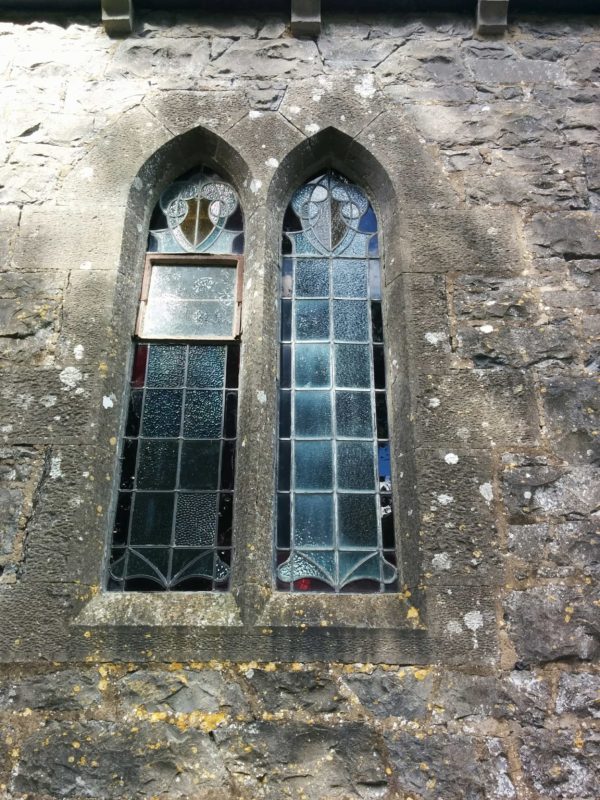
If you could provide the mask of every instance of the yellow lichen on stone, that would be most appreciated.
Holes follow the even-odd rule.
[[[414,606],[410,606],[407,612],[407,619],[411,620],[415,620],[415,621],[419,619],[419,611]]]
[[[422,668],[424,669],[419,669],[415,670],[414,675],[415,679],[419,681],[421,681],[425,680],[428,676],[430,674],[431,670],[427,668]]]

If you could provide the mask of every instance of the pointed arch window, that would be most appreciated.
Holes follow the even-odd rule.
[[[363,190],[330,170],[309,181],[294,193],[284,221],[281,285],[278,486],[275,566],[278,589],[290,591],[379,592],[398,590],[391,491],[391,475],[381,297],[381,275],[376,215]]]
[[[237,195],[232,186],[210,170],[202,169],[189,173],[168,187],[162,194],[151,220],[147,256],[135,337],[127,419],[122,442],[119,483],[108,572],[108,589],[117,591],[198,590],[227,590],[231,571],[233,502],[236,440],[243,239],[243,216]]]

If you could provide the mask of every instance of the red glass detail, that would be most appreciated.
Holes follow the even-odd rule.
[[[135,351],[131,385],[135,388],[139,388],[143,387],[145,383],[147,359],[148,355],[148,345],[137,345]]]
[[[311,589],[312,583],[311,579],[303,578],[296,581],[294,585],[295,589],[299,591],[307,591]]]

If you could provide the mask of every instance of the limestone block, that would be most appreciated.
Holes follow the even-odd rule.
[[[571,587],[557,584],[543,586],[510,593],[504,603],[508,631],[520,660],[526,664],[536,664],[568,658],[587,661],[594,659],[600,649],[599,633],[600,612],[597,595],[588,587]]]
[[[253,668],[250,673],[245,675],[249,685],[260,697],[261,708],[268,713],[275,713],[283,711],[303,711],[315,715],[325,713],[339,713],[348,712],[351,706],[348,698],[342,696],[337,683],[332,677],[317,670],[305,669],[299,674],[283,668],[270,672],[264,669]]]
[[[520,757],[526,782],[538,793],[549,800],[596,800],[600,771],[598,766],[600,759],[600,744],[597,732],[578,729],[567,729],[555,732],[544,730],[524,728],[521,738]]]
[[[515,558],[511,560],[511,568],[519,579],[533,575],[543,578],[555,578],[576,575],[596,575],[600,569],[600,538],[594,518],[586,520],[576,520],[557,524],[551,523],[539,523],[509,526],[508,535],[508,550]]]
[[[358,674],[345,677],[344,682],[358,698],[362,706],[376,717],[393,717],[412,722],[422,722],[427,716],[432,697],[434,674],[432,670],[415,670],[410,668],[392,672],[376,670],[371,674]]]
[[[556,705],[556,712],[560,714],[565,713],[573,713],[578,716],[600,718],[600,675],[593,673],[578,673],[564,672],[560,675]]]

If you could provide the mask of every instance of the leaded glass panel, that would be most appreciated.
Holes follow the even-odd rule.
[[[384,363],[380,268],[375,214],[362,190],[330,171],[307,183],[294,194],[285,221],[282,265],[277,527],[276,538],[276,574],[278,588],[293,591],[389,591],[397,588]]]

